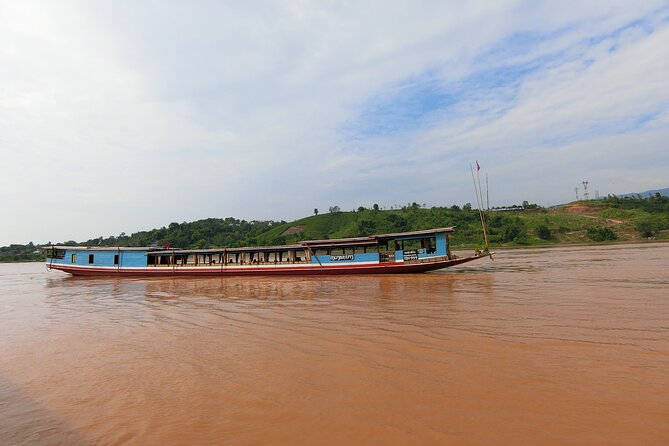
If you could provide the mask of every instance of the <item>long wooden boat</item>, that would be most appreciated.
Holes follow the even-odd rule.
[[[113,247],[53,246],[47,247],[47,268],[63,271],[74,275],[175,276],[281,275],[357,274],[416,273],[430,271],[470,262],[490,255],[478,252],[474,256],[458,257],[452,253],[449,246],[449,234],[455,231],[454,226],[429,230],[327,240],[313,240],[291,245],[210,249],[187,249],[144,247]]]

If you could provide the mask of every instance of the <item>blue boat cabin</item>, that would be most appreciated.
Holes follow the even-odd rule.
[[[119,268],[174,267],[181,266],[244,265],[315,264],[322,265],[348,263],[385,263],[390,262],[419,263],[436,259],[453,259],[449,247],[449,235],[455,228],[449,227],[438,229],[343,239],[305,241],[292,245],[257,247],[205,249],[186,250],[173,248],[143,247],[103,247],[57,246],[47,247],[47,262],[52,265],[74,265],[84,267]]]

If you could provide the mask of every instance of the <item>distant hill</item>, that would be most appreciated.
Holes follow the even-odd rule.
[[[618,196],[623,198],[627,197],[638,197],[639,195],[643,198],[646,198],[650,196],[654,196],[659,192],[661,196],[669,197],[669,186],[668,188],[653,190],[648,190],[643,192],[637,193],[629,193],[620,195]]]
[[[450,245],[457,249],[482,245],[482,235],[478,212],[469,207],[461,208],[457,206],[424,208],[414,203],[400,209],[388,210],[360,208],[356,211],[344,212],[337,210],[307,217],[292,222],[278,221],[248,221],[231,218],[211,218],[192,222],[172,223],[165,227],[104,238],[100,237],[82,242],[67,241],[62,244],[94,246],[163,246],[167,244],[179,248],[197,248],[278,245],[294,243],[304,240],[328,239],[420,230],[456,225],[457,230],[452,237]],[[669,197],[656,198],[650,190],[652,196],[641,200],[637,195],[576,202],[548,209],[533,205],[486,212],[491,247],[580,243],[615,240],[628,241],[651,239],[669,241]],[[0,262],[42,260],[44,255],[36,251],[36,246],[31,244],[0,247]]]

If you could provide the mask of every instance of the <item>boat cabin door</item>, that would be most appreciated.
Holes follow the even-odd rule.
[[[378,245],[379,259],[381,263],[390,262],[395,262],[395,252],[394,250],[396,242],[392,240]]]

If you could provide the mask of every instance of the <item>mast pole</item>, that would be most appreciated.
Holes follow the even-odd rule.
[[[479,192],[477,188],[476,179],[475,179],[472,165],[470,163],[470,169],[474,186],[478,209],[484,237],[485,245],[485,250],[488,251],[488,240],[483,213],[481,209],[481,205],[479,197]]]
[[[485,212],[483,208],[483,203],[482,190],[480,178],[480,167],[477,161],[477,174],[478,188],[478,192],[480,199],[480,206],[479,208],[481,213],[481,217],[483,221],[484,225],[484,232],[486,232],[485,227]],[[486,249],[487,247],[487,235],[486,237]]]
[[[480,168],[477,163],[477,170],[476,174],[478,183],[478,192],[480,199],[480,209],[483,209],[483,203],[482,190],[480,178]]]
[[[486,207],[488,212],[490,211],[489,198],[489,190],[488,175],[486,171]]]

